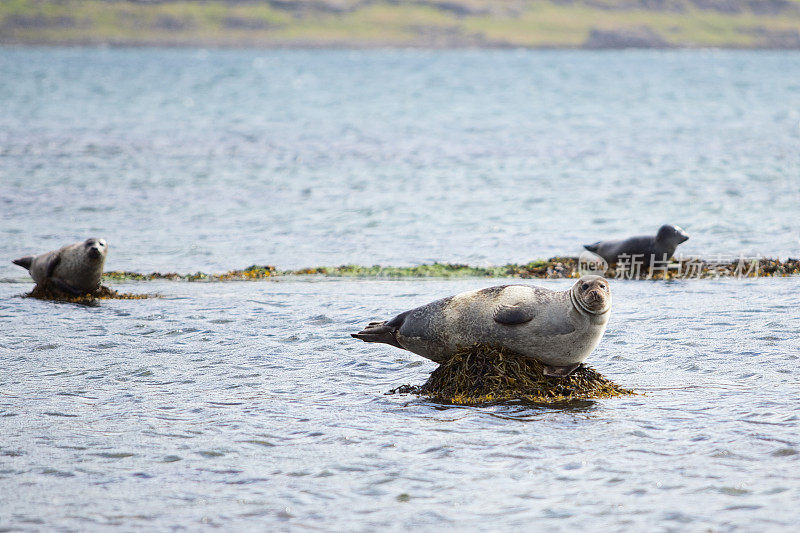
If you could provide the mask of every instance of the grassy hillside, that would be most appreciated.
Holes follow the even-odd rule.
[[[800,0],[365,0],[222,0],[194,1],[148,0],[1,0],[0,5],[0,43],[241,46],[366,47],[389,46],[450,47],[575,47],[598,48],[642,47],[705,47],[800,48]]]

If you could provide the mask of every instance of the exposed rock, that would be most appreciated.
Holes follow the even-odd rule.
[[[222,22],[223,27],[230,29],[241,30],[263,30],[276,27],[277,26],[261,19],[238,17],[231,16],[223,19]]]
[[[29,16],[16,14],[11,14],[4,18],[2,26],[6,28],[23,29],[37,29],[60,28],[73,28],[78,26],[77,21],[72,17],[65,16],[57,17],[50,17],[39,14]]]
[[[588,38],[583,44],[583,48],[594,49],[614,49],[637,48],[666,48],[670,46],[660,35],[651,29],[646,27],[639,27],[637,28],[628,28],[616,30],[602,30],[595,28],[592,29]]]
[[[744,9],[744,3],[740,0],[691,0],[692,2],[697,8],[705,10],[715,11],[728,14],[741,13]]]
[[[276,9],[298,13],[311,13],[315,12],[322,13],[348,13],[356,10],[362,6],[362,2],[355,0],[304,0],[300,1],[292,0],[267,0],[267,4]]]
[[[756,45],[761,48],[784,49],[800,49],[800,30],[772,30],[761,27],[747,29],[742,31],[756,36]]]
[[[631,11],[635,10],[642,11],[671,12],[685,12],[688,7],[686,0],[583,0],[579,3],[592,8],[611,11]],[[553,2],[562,5],[567,5],[577,3],[570,0],[556,0]]]
[[[764,15],[778,15],[791,12],[797,13],[800,12],[800,7],[797,3],[786,0],[750,0],[745,3],[753,13]]]
[[[468,16],[485,15],[491,14],[492,10],[490,4],[476,4],[464,2],[441,0],[421,0],[415,3],[432,7],[439,10],[448,12],[460,17]],[[396,4],[402,3],[399,1],[395,1]]]
[[[184,30],[192,27],[193,25],[192,20],[183,19],[167,15],[162,15],[155,20],[153,27],[159,29],[175,31],[178,30]]]

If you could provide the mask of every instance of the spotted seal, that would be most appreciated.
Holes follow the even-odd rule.
[[[540,287],[527,285],[505,285],[470,291],[436,301],[400,314],[388,321],[370,323],[363,331],[350,335],[366,342],[385,343],[417,354],[439,363],[444,362],[460,348],[479,343],[501,347],[542,362],[545,366],[545,375],[561,377],[568,375],[583,362],[598,344],[605,330],[611,311],[611,296],[608,282],[600,276],[588,275],[581,278],[567,291],[555,291]]]
[[[680,227],[670,224],[661,226],[655,236],[637,236],[622,240],[600,241],[593,244],[584,245],[585,249],[600,256],[609,264],[618,262],[623,255],[629,256],[629,260],[640,260],[645,265],[650,265],[655,261],[665,261],[672,257],[678,245],[689,239],[689,235]]]
[[[24,256],[12,262],[27,269],[38,287],[45,288],[53,287],[66,293],[76,295],[88,293],[94,290],[99,286],[108,249],[106,241],[102,239],[91,238],[84,241],[67,245],[59,249],[34,256]]]

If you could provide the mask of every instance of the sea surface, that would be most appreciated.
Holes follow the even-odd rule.
[[[411,265],[435,261],[492,265],[580,253],[582,243],[653,231],[664,222],[679,224],[692,236],[678,252],[710,258],[760,255],[783,258],[800,256],[800,52],[642,51],[295,51],[167,49],[0,48],[0,530],[314,530],[793,531],[800,519],[800,382],[797,365],[800,354],[800,277],[661,281],[610,280],[615,305],[606,335],[587,363],[637,396],[552,406],[453,407],[387,391],[401,384],[422,384],[436,365],[406,351],[349,338],[367,323],[461,291],[520,280],[488,279],[350,279],[287,277],[255,282],[152,282],[113,284],[120,291],[158,295],[146,300],[108,300],[89,306],[22,299],[33,283],[9,260],[95,235],[110,242],[107,270],[221,272],[260,263],[286,268],[346,264]],[[539,285],[563,291],[570,280],[536,280]]]

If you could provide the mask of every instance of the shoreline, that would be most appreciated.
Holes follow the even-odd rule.
[[[413,51],[509,51],[517,50],[530,51],[585,51],[600,52],[653,50],[654,51],[681,51],[685,52],[728,51],[800,52],[800,45],[783,47],[775,46],[660,46],[650,46],[615,48],[549,45],[526,46],[522,45],[486,45],[482,46],[462,45],[433,46],[424,44],[409,44],[397,45],[389,43],[283,43],[256,44],[250,43],[220,43],[203,41],[180,43],[146,42],[97,42],[93,41],[77,42],[70,41],[58,42],[41,41],[21,42],[0,40],[0,48],[32,49],[37,48],[45,49],[68,48],[81,49],[165,49],[186,50],[191,49],[231,51],[240,50],[269,51]]]
[[[208,0],[199,3],[182,0],[137,1],[83,0],[18,0],[0,3],[0,45],[41,46],[98,46],[299,49],[369,49],[402,48],[443,50],[452,49],[695,49],[800,50],[800,1],[782,0],[708,2],[704,0],[680,0],[666,4],[644,0],[545,0],[502,3],[485,0],[279,0],[258,1]]]

